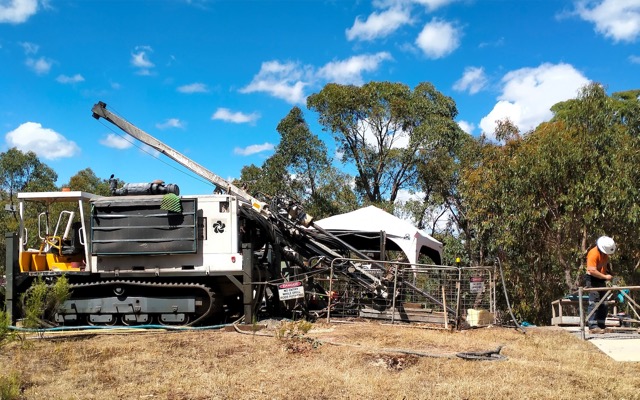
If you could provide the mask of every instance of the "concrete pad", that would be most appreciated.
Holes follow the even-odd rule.
[[[636,333],[615,333],[593,334],[589,334],[585,327],[585,339],[591,343],[604,353],[616,361],[625,362],[640,362],[640,335]],[[575,326],[562,327],[581,339],[580,328]]]
[[[626,338],[620,339],[602,337],[604,338],[592,338],[588,340],[597,347],[604,353],[608,355],[616,361],[629,362],[640,362],[640,338],[633,339],[631,338]],[[599,335],[601,336],[605,336],[609,334]]]

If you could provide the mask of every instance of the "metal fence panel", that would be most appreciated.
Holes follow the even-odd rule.
[[[340,267],[334,269],[332,274],[322,283],[330,297],[329,317],[357,317],[387,319],[393,321],[422,322],[443,325],[457,325],[461,320],[472,318],[472,325],[495,323],[496,300],[495,289],[495,272],[493,267],[462,267],[413,264],[394,262],[373,262],[369,264],[362,264],[363,260],[349,259],[338,259],[333,262],[361,265],[359,268],[351,268],[347,273]],[[380,279],[385,285],[374,290],[371,278]]]

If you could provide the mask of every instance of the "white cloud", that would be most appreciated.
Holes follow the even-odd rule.
[[[437,9],[452,3],[456,1],[457,0],[412,0],[412,2],[422,5],[426,7],[428,11],[433,11]]]
[[[74,76],[60,75],[55,79],[60,83],[65,84],[71,84],[80,82],[84,81],[84,77],[83,76],[79,74],[75,74]]]
[[[36,13],[38,9],[38,0],[4,0],[0,2],[0,23],[8,23],[17,24],[25,22],[30,17]]]
[[[21,42],[20,44],[23,48],[25,54],[27,55],[36,54],[39,50],[39,45],[29,42]]]
[[[182,129],[186,126],[183,122],[176,118],[171,118],[164,121],[166,122],[155,124],[156,128],[163,130],[165,129],[176,128]]]
[[[48,74],[54,62],[44,57],[37,58],[39,59],[28,58],[25,63],[29,68],[39,75],[43,75]]]
[[[450,54],[459,47],[461,34],[460,30],[451,23],[434,18],[432,21],[425,25],[423,29],[418,36],[415,42],[417,46],[421,49],[428,58],[435,59],[441,58]]]
[[[327,64],[318,71],[318,76],[326,79],[330,81],[342,84],[362,84],[362,72],[367,72],[377,70],[381,62],[392,59],[391,55],[386,52],[380,52],[373,55],[362,55],[354,56],[346,60],[331,62]]]
[[[379,13],[374,12],[364,21],[357,17],[352,27],[346,30],[346,36],[349,41],[356,40],[364,40],[368,41],[388,36],[402,26],[411,22],[411,16],[408,8],[394,7]]]
[[[508,72],[502,79],[502,94],[498,97],[498,101],[490,113],[481,120],[480,127],[488,137],[492,137],[495,130],[497,120],[509,119],[523,132],[533,129],[541,123],[550,119],[552,115],[550,108],[556,103],[576,97],[580,88],[590,82],[584,75],[569,64],[555,64],[545,63],[536,68],[524,68]]]
[[[274,145],[267,142],[266,143],[257,145],[251,145],[244,148],[234,148],[234,154],[242,155],[247,156],[266,151],[270,151],[274,149]]]
[[[191,83],[193,84],[184,85],[177,88],[177,91],[183,93],[207,93],[209,90],[206,84],[202,83]]]
[[[640,56],[632,55],[630,56],[629,57],[629,61],[632,63],[636,64],[640,64]]]
[[[134,51],[131,55],[131,63],[134,67],[138,68],[138,75],[151,75],[151,68],[155,68],[155,64],[151,62],[148,55],[154,51],[150,46],[136,46]]]
[[[468,91],[472,95],[477,93],[484,88],[487,84],[487,78],[485,74],[484,69],[479,67],[467,67],[464,71],[463,76],[454,84],[453,89],[459,91]]]
[[[260,72],[255,76],[250,84],[240,90],[241,93],[245,93],[264,92],[270,95],[284,100],[292,104],[303,103],[306,97],[303,91],[308,82],[303,81],[306,72],[296,63],[291,62],[281,63],[277,61],[262,62]]]
[[[621,41],[634,42],[640,35],[640,0],[602,0],[597,2],[580,1],[576,3],[576,9],[579,16],[583,19],[595,24],[595,30],[606,37],[612,39],[616,42]]]
[[[254,123],[260,118],[260,114],[256,113],[247,114],[240,112],[233,112],[227,108],[218,108],[211,117],[212,120],[221,120],[227,122],[235,123],[239,124],[244,123]]]
[[[398,192],[396,199],[396,203],[397,203],[401,204],[411,200],[412,201],[419,201],[423,199],[424,197],[424,193],[420,192],[421,193],[414,193],[406,189],[400,189]]]
[[[132,145],[132,143],[126,139],[110,132],[107,136],[100,140],[100,144],[110,148],[121,149],[119,150],[130,148]]]
[[[491,42],[481,42],[478,46],[479,48],[492,47],[501,47],[505,45],[505,37],[501,37]]]
[[[475,125],[474,124],[467,121],[462,120],[457,122],[460,128],[466,133],[471,135],[475,129]]]
[[[304,65],[294,62],[287,62],[273,61],[263,62],[260,70],[249,85],[239,90],[240,93],[264,92],[274,97],[282,99],[292,104],[304,103],[306,98],[304,89],[309,86],[316,85],[322,80],[346,84],[361,84],[363,80],[361,73],[375,71],[383,61],[392,59],[391,55],[385,51],[370,55],[357,55],[345,60],[330,62],[316,71],[313,66]]]
[[[29,151],[33,151],[36,155],[45,159],[52,160],[71,157],[80,152],[80,150],[76,143],[67,139],[62,135],[51,129],[43,128],[41,124],[33,122],[27,122],[22,124],[14,130],[7,133],[5,137],[8,147],[15,147],[24,152]]]

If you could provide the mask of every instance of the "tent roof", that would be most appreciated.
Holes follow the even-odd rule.
[[[387,239],[393,241],[407,256],[408,261],[415,264],[420,253],[428,255],[436,264],[441,263],[442,243],[438,241],[423,231],[418,229],[410,223],[374,206],[368,206],[355,211],[330,217],[317,221],[316,224],[325,230],[333,232],[370,233],[379,234],[382,230],[386,233]]]

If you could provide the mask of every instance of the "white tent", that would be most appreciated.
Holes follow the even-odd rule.
[[[426,254],[437,264],[441,264],[443,244],[432,237],[425,232],[416,228],[410,223],[384,211],[374,206],[369,206],[355,211],[326,218],[315,222],[320,227],[332,233],[350,233],[354,234],[371,233],[379,234],[383,230],[386,234],[387,240],[394,242],[406,255],[409,262],[415,264],[420,253]]]

